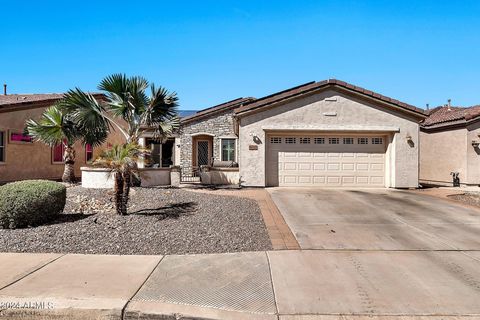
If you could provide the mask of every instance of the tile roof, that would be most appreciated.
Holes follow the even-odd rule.
[[[63,93],[52,93],[48,94],[16,94],[0,95],[0,106],[9,105],[24,104],[28,103],[46,101],[53,100],[57,100],[63,97]]]
[[[245,98],[241,97],[243,98],[238,98],[221,104],[198,111],[192,115],[185,117],[180,120],[184,123],[199,119],[222,111],[238,108],[240,106],[244,104],[255,100],[255,98],[249,97]]]
[[[477,105],[469,107],[457,107],[440,106],[429,111],[429,117],[422,122],[422,126],[427,127],[438,125],[447,125],[453,122],[463,121],[466,122],[480,116],[480,105]]]
[[[0,112],[4,113],[18,110],[50,106],[65,95],[62,93],[49,93],[47,94],[16,94],[0,95]],[[95,92],[91,94],[96,98],[102,100],[105,96],[101,93]]]
[[[348,83],[337,79],[329,79],[317,82],[310,82],[282,91],[260,98],[237,109],[236,112],[238,114],[268,106],[275,103],[279,102],[298,96],[319,90],[331,86],[335,86],[350,90],[357,93],[362,94],[375,99],[392,104],[401,108],[418,114],[422,116],[427,116],[424,110],[397,100],[374,92]]]

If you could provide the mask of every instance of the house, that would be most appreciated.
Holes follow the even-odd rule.
[[[399,101],[335,79],[316,82],[311,82],[258,99],[250,98],[241,98],[204,110],[184,119],[179,134],[180,164],[183,172],[194,172],[203,165],[215,168],[217,162],[221,166],[226,162],[231,167],[238,165],[238,169],[228,168],[229,172],[237,169],[239,179],[244,186],[334,186],[413,188],[418,186],[419,123],[427,117],[423,110]]]
[[[311,82],[257,99],[251,97],[239,98],[183,116],[179,130],[173,135],[160,141],[146,133],[138,142],[151,150],[151,155],[140,162],[140,168],[153,175],[155,171],[166,175],[171,166],[180,166],[183,182],[199,181],[200,177],[203,183],[240,183],[244,186],[264,187],[269,186],[328,186],[416,188],[419,180],[419,136],[420,124],[427,116],[424,110],[339,80],[331,79],[318,82]],[[60,178],[63,171],[60,147],[51,149],[39,143],[32,143],[30,138],[22,135],[25,119],[38,117],[44,109],[63,95],[8,95],[0,98],[0,182],[31,178]],[[79,169],[95,157],[95,151],[80,145],[76,146],[77,154],[76,174],[80,175]],[[116,135],[108,138],[110,143],[121,143]]]
[[[480,185],[480,151],[479,147],[480,137],[480,106],[464,107],[456,107],[448,105],[438,107],[429,111],[428,118],[421,124],[420,141],[420,183],[427,185],[438,185],[453,186],[453,173],[458,173],[459,181],[461,185]]]
[[[63,97],[63,94],[7,94],[5,86],[4,94],[0,96],[0,183],[26,179],[61,179],[64,170],[63,155],[63,145],[51,148],[39,142],[34,142],[30,136],[24,135],[25,121],[31,118],[38,119],[46,108],[50,106]],[[80,167],[89,163],[101,149],[94,149],[89,146],[82,146],[80,142],[75,145],[76,156],[75,171],[76,176],[80,177]],[[112,135],[109,139],[109,143],[117,143],[118,137]]]

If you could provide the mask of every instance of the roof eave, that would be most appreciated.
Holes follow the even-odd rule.
[[[300,98],[306,96],[308,96],[333,87],[338,90],[343,91],[342,90],[354,95],[363,97],[365,99],[376,101],[395,109],[416,117],[421,120],[426,119],[428,115],[423,111],[413,106],[406,107],[390,101],[391,102],[375,97],[380,95],[373,93],[370,95],[365,94],[358,91],[347,86],[336,84],[338,83],[326,82],[318,87],[313,88],[309,90],[296,94],[289,96],[279,100],[275,101],[256,107],[252,109],[241,110],[237,109],[235,114],[240,118],[244,116],[263,111],[263,110],[272,108],[280,104],[283,104]]]

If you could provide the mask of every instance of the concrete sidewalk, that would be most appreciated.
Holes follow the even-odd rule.
[[[404,319],[408,318],[443,319],[480,319],[480,251],[363,251],[297,250],[290,251],[256,252],[224,254],[169,256],[133,256],[30,254],[0,253],[0,318],[15,319],[275,319],[292,320],[341,319]]]

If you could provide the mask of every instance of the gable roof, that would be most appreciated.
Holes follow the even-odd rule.
[[[242,97],[217,105],[198,111],[192,115],[185,117],[181,119],[181,124],[186,123],[208,117],[221,112],[233,109],[240,107],[244,104],[255,100],[255,98],[250,97],[244,98]]]
[[[270,107],[270,106],[322,90],[331,87],[339,88],[350,92],[388,104],[399,109],[415,115],[425,119],[426,115],[424,110],[400,101],[354,85],[335,79],[329,79],[317,82],[313,81],[282,91],[260,98],[237,109],[236,114],[240,116],[245,113]]]
[[[46,107],[51,105],[62,98],[63,98],[64,94],[62,93],[49,93],[47,94],[16,94],[0,95],[0,112],[6,112],[15,111],[23,109],[29,109],[33,108]],[[102,98],[104,94],[98,93],[91,93],[94,97],[98,98]]]
[[[432,128],[445,127],[453,125],[466,125],[467,123],[480,117],[480,105],[474,105],[476,106],[466,107],[440,106],[429,111],[429,117],[422,122],[422,126],[426,128]]]
[[[59,93],[51,93],[47,94],[16,94],[0,95],[0,106],[8,105],[23,104],[41,101],[52,100],[57,100],[63,97],[63,94]]]

